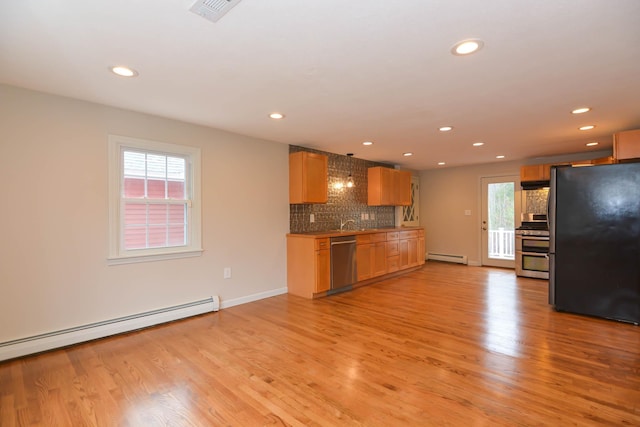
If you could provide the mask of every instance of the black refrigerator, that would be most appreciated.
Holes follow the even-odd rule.
[[[549,303],[557,310],[640,324],[640,163],[627,163],[586,167],[553,167],[551,173],[551,182],[549,196],[550,256]]]

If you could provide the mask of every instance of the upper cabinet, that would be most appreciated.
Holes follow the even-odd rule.
[[[411,205],[411,173],[407,171],[402,171],[385,167],[373,167],[368,169],[368,205],[373,206],[407,206]]]
[[[615,163],[614,159],[611,155],[607,157],[598,158],[596,159],[579,161],[571,162],[571,166],[575,167],[586,166],[592,166],[596,165],[611,164]]]
[[[328,197],[328,156],[315,153],[301,151],[289,154],[289,204],[323,203],[327,203]]]
[[[613,136],[613,157],[617,160],[621,160],[636,159],[640,158],[640,129],[636,130],[633,130],[615,133]]]
[[[549,181],[550,177],[550,165],[546,164],[538,164],[536,165],[527,165],[521,166],[520,173],[520,179],[522,183],[533,182]]]
[[[574,167],[598,165],[615,163],[615,159],[610,156],[595,159],[570,162],[558,162],[550,164],[522,165],[520,171],[520,178],[521,184],[524,189],[534,189],[549,186],[551,166],[570,166]]]

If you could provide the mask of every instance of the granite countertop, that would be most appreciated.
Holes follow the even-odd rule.
[[[295,233],[288,233],[287,236],[304,237],[316,238],[321,237],[327,237],[344,236],[364,234],[369,234],[382,232],[408,231],[421,229],[424,227],[382,227],[384,228],[366,229],[355,230],[351,229],[346,229],[342,231],[338,230],[315,231],[311,232]]]

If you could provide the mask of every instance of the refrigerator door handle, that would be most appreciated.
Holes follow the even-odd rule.
[[[556,194],[557,176],[556,167],[552,165],[550,173],[550,187],[548,196],[547,209],[547,220],[549,232],[550,233],[549,240],[549,252],[555,254],[556,215]]]
[[[548,303],[555,308],[555,252],[556,214],[556,194],[557,176],[556,167],[552,166],[550,172],[550,188],[548,196],[547,213],[547,219],[550,236],[549,237],[549,278]]]
[[[549,284],[548,299],[548,303],[553,307],[555,307],[555,255],[551,254],[552,255],[548,255],[549,261]]]

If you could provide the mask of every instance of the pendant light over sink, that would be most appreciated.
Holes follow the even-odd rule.
[[[347,178],[346,185],[347,188],[351,188],[354,187],[354,182],[352,174],[352,159],[353,153],[346,153],[349,158],[349,174]]]

